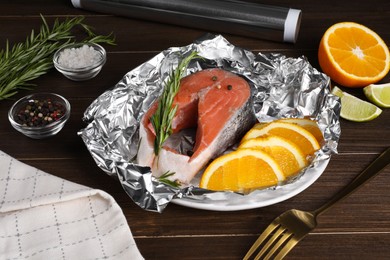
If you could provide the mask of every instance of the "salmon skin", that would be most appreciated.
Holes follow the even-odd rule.
[[[205,167],[209,161],[223,153],[226,149],[239,141],[242,137],[255,123],[255,118],[252,108],[250,87],[247,81],[233,73],[217,68],[199,71],[181,79],[179,90],[173,101],[173,106],[177,106],[177,110],[172,122],[172,133],[178,133],[183,130],[196,127],[195,143],[190,154],[182,154],[176,148],[169,145],[169,137],[156,157],[153,149],[155,133],[150,121],[151,117],[155,112],[159,103],[155,102],[142,118],[139,131],[140,137],[140,144],[137,159],[137,164],[151,167],[153,176],[158,177],[167,172],[175,173],[168,178],[184,185],[189,184],[193,177]]]

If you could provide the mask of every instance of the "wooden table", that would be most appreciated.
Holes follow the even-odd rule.
[[[100,14],[73,8],[70,0],[34,0],[2,1],[0,11],[0,45],[3,49],[7,38],[12,43],[23,41],[32,29],[38,30],[41,23],[40,13],[44,15],[50,24],[56,18],[62,19],[67,16],[85,15],[85,23],[92,25],[99,34],[115,33],[117,46],[105,46],[108,53],[108,60],[101,73],[94,79],[83,82],[70,81],[54,70],[32,82],[38,85],[32,90],[21,91],[10,100],[0,101],[0,149],[21,161],[68,180],[106,191],[114,197],[122,208],[141,252],[146,259],[240,259],[267,225],[282,212],[291,208],[310,210],[322,204],[347,183],[390,144],[390,110],[385,109],[380,117],[368,123],[355,123],[341,120],[342,133],[338,148],[339,153],[333,156],[325,172],[313,185],[297,196],[275,205],[256,209],[232,212],[218,212],[199,210],[170,204],[162,214],[142,210],[131,201],[122,189],[118,181],[107,176],[94,162],[77,132],[86,126],[81,117],[87,106],[100,94],[117,83],[126,73],[168,47],[187,45],[207,31],[132,19],[106,14]],[[288,255],[287,259],[390,259],[390,166],[372,181],[337,206],[320,217],[318,227],[311,233]],[[317,0],[280,1],[265,0],[261,3],[297,8],[303,11],[300,35],[296,44],[281,43],[223,34],[231,43],[256,52],[279,52],[292,57],[306,56],[314,67],[318,68],[317,51],[321,36],[330,25],[342,21],[353,21],[361,23],[375,30],[390,45],[389,19],[390,15],[390,2],[386,0],[361,1]],[[38,140],[29,139],[13,129],[7,120],[7,112],[16,99],[33,92],[53,91],[68,98],[72,106],[71,118],[62,131],[53,138]],[[352,94],[364,98],[361,90],[348,90]],[[389,82],[389,75],[382,81]]]

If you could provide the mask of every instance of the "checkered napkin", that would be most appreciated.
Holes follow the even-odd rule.
[[[7,259],[102,259],[143,259],[136,245],[121,209],[110,195],[102,191],[89,188],[59,178],[22,163],[0,151],[0,259]]]

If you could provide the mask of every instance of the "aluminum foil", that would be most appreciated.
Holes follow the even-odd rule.
[[[330,94],[330,78],[312,67],[305,57],[293,58],[276,53],[267,54],[255,53],[233,45],[220,35],[207,35],[187,46],[169,48],[129,72],[113,87],[98,97],[86,110],[83,119],[89,124],[78,132],[98,166],[109,175],[118,178],[124,189],[131,199],[141,207],[147,210],[161,212],[172,199],[183,198],[190,198],[198,201],[211,200],[228,200],[233,193],[229,192],[215,192],[198,188],[197,179],[190,186],[182,188],[174,188],[160,182],[152,176],[150,168],[141,166],[134,163],[138,148],[139,141],[138,130],[140,120],[153,101],[159,97],[169,73],[178,64],[181,59],[196,50],[203,59],[196,60],[188,65],[187,74],[207,68],[219,67],[245,77],[251,85],[253,100],[253,110],[258,120],[263,122],[285,117],[307,117],[317,120],[320,128],[324,135],[325,142],[309,167],[316,167],[317,163],[323,160],[328,160],[332,153],[337,153],[337,146],[340,134],[339,116],[340,108],[340,102],[338,98]],[[240,194],[240,196],[248,196],[251,194]],[[305,173],[304,169],[297,178]]]

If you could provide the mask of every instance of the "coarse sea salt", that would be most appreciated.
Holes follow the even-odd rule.
[[[98,63],[102,58],[101,54],[97,51],[91,46],[85,44],[82,46],[77,48],[73,48],[75,47],[65,49],[59,54],[58,63],[62,66],[71,69],[77,69],[91,66]]]

